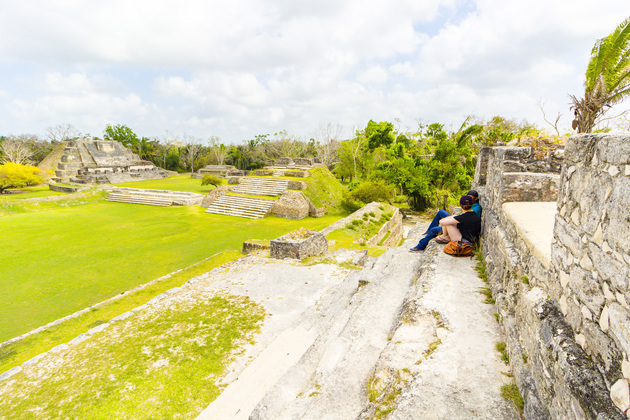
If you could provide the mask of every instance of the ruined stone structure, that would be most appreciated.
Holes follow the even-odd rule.
[[[302,192],[287,190],[282,193],[282,195],[274,204],[272,211],[274,216],[295,220],[300,220],[309,215],[309,204],[310,202]]]
[[[203,178],[207,174],[220,178],[228,178],[232,176],[242,176],[246,175],[248,171],[242,171],[231,165],[208,165],[192,174],[192,178]]]
[[[54,181],[61,182],[71,182],[84,184],[93,183],[119,183],[164,178],[168,177],[167,172],[158,168],[151,162],[142,160],[119,142],[102,140],[83,139],[64,142],[52,153],[50,159],[46,159],[41,163],[47,167],[56,168]]]
[[[630,136],[583,135],[571,138],[566,145],[561,176],[556,173],[526,172],[532,168],[551,170],[558,167],[548,161],[561,157],[562,151],[558,150],[536,162],[531,148],[485,148],[480,152],[474,187],[480,192],[483,208],[483,251],[489,280],[496,302],[496,308],[506,335],[511,365],[525,403],[524,416],[529,419],[623,419],[629,408],[630,352],[630,222],[627,202],[630,195]]]
[[[294,232],[290,233],[279,238],[275,239],[270,242],[270,257],[280,259],[288,258],[303,259],[311,256],[315,256],[325,254],[328,250],[328,242],[326,238],[322,233],[315,231],[310,231],[303,228],[297,231],[298,235],[296,237]]]

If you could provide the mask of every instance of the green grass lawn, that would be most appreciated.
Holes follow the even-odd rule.
[[[255,220],[204,213],[205,209],[199,206],[185,207],[175,206],[167,208],[109,202],[95,199],[80,201],[71,206],[50,203],[36,211],[0,213],[0,230],[3,234],[0,255],[0,341],[4,341],[171,272],[185,267],[225,250],[240,250],[244,239],[272,239],[301,226],[313,229],[321,229],[338,218],[334,216],[296,221],[271,217]]]
[[[57,192],[50,190],[48,184],[40,184],[42,185],[13,189],[11,189],[11,194],[0,194],[0,201],[21,200],[29,198],[35,198],[52,196],[57,195],[63,195],[68,193]]]
[[[114,185],[121,187],[135,188],[156,189],[177,191],[192,192],[205,195],[215,188],[213,185],[201,185],[201,179],[197,179],[191,178],[190,174],[171,175],[170,178],[143,181],[122,183]],[[228,180],[222,180],[225,184]]]
[[[71,351],[64,353],[63,364],[52,354],[43,361],[46,367],[37,369],[27,375],[20,373],[9,380],[0,382],[0,417],[16,419],[68,418],[87,419],[150,419],[195,418],[220,392],[219,384],[227,364],[238,347],[253,340],[264,317],[264,309],[246,298],[231,296],[215,296],[213,291],[187,290],[169,302],[158,305],[159,309],[140,311],[128,321],[116,323],[87,341],[73,346]]]

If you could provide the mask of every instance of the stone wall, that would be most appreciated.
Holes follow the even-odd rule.
[[[328,244],[327,240],[323,234],[316,231],[312,231],[302,228],[297,231],[292,232],[279,238],[275,239],[270,242],[270,254],[271,258],[283,259],[288,258],[303,259],[311,256],[315,256],[325,254],[328,250]]]
[[[630,378],[630,331],[629,282],[630,264],[630,220],[625,202],[630,195],[630,136],[584,135],[570,138],[564,152],[561,179],[554,173],[513,172],[526,159],[531,168],[555,168],[549,161],[536,163],[531,148],[483,148],[480,154],[474,186],[480,193],[483,207],[483,245],[484,259],[499,318],[505,331],[511,366],[525,402],[524,416],[529,419],[622,419],[630,404],[627,378]],[[543,249],[524,234],[523,227],[510,216],[510,202],[547,201],[551,216],[555,215],[550,243]],[[551,158],[562,156],[562,150],[553,150]]]

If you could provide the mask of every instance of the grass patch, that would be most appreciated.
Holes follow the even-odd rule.
[[[402,385],[405,381],[402,377],[401,372],[397,370],[389,383],[384,382],[374,375],[369,378],[366,384],[367,395],[368,401],[373,405],[368,409],[371,414],[369,418],[376,419],[386,418],[389,413],[395,409],[395,401],[402,391]]]
[[[41,184],[41,185],[8,190],[12,193],[8,194],[0,194],[0,202],[4,201],[21,200],[32,198],[37,198],[53,196],[58,195],[67,195],[67,193],[58,192],[50,190],[48,184]]]
[[[479,293],[485,297],[484,302],[484,303],[489,304],[494,304],[495,300],[492,295],[492,290],[488,287],[481,287],[483,288],[479,289]]]
[[[47,368],[26,375],[22,373],[0,383],[0,411],[8,418],[125,418],[144,419],[167,418],[195,418],[221,391],[216,381],[223,373],[231,357],[240,345],[251,340],[264,317],[264,309],[245,298],[230,296],[215,296],[203,292],[195,291],[188,294],[186,299],[179,299],[154,311],[142,311],[128,322],[120,322],[74,347],[64,355],[64,364],[57,364],[54,356],[39,362],[47,362]]]
[[[381,247],[356,243],[358,236],[353,231],[346,228],[336,230],[327,235],[327,239],[330,241],[336,241],[332,244],[329,243],[329,252],[333,252],[341,248],[346,249],[362,250],[366,249],[368,251],[368,255],[372,257],[377,257],[381,255],[386,251],[386,247]]]
[[[193,178],[189,175],[179,174],[177,175],[171,175],[170,177],[162,179],[150,180],[113,184],[119,187],[168,190],[175,191],[192,192],[206,195],[215,188],[213,185],[208,185],[202,186],[201,183],[202,179]],[[227,183],[227,179],[221,179],[222,183],[223,184]]]
[[[308,188],[302,192],[309,198],[315,207],[327,207],[329,214],[340,213],[344,212],[339,205],[343,199],[343,193],[347,190],[326,167],[309,169],[312,176],[300,179],[306,183]]]
[[[524,401],[520,394],[520,392],[516,384],[512,384],[504,385],[500,388],[501,396],[508,401],[512,402],[513,406],[514,405],[521,413],[524,407]]]
[[[509,356],[507,352],[507,347],[505,342],[497,342],[495,345],[495,349],[499,352],[501,356],[501,360],[507,365],[509,364]]]
[[[68,341],[98,325],[108,322],[115,317],[146,303],[154,297],[172,288],[180,286],[192,278],[205,273],[221,265],[240,257],[240,252],[232,251],[224,251],[203,261],[178,272],[165,279],[159,280],[141,289],[129,293],[114,300],[108,301],[89,311],[38,333],[0,348],[0,372],[3,372],[55,347]]]
[[[75,199],[70,196],[65,201],[40,203],[35,212],[30,210],[30,206],[38,203],[12,203],[14,212],[4,212],[4,208],[0,208],[0,230],[9,241],[5,241],[0,249],[0,260],[3,266],[0,275],[0,343],[7,340],[179,269],[186,267],[225,250],[239,251],[247,238],[273,239],[300,227],[319,230],[338,219],[335,215],[296,221],[271,217],[255,220],[204,213],[205,209],[198,206],[185,206],[159,207],[107,202],[97,196]]]

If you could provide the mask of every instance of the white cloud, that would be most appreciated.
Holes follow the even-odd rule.
[[[358,80],[363,83],[377,83],[375,84],[383,83],[387,81],[388,77],[386,70],[379,66],[373,66],[359,73]]]
[[[337,121],[347,128],[364,125],[369,119],[390,120],[401,118],[411,128],[420,120],[427,122],[440,121],[455,125],[473,112],[485,118],[496,114],[542,122],[537,102],[543,100],[549,113],[561,111],[568,116],[568,93],[580,94],[584,69],[594,40],[609,33],[627,14],[626,0],[610,0],[605,7],[587,0],[536,0],[507,2],[503,0],[389,0],[300,2],[287,0],[179,1],[34,1],[4,2],[0,23],[0,91],[6,108],[0,123],[4,129],[32,132],[62,122],[70,122],[82,130],[100,134],[106,123],[127,123],[141,135],[156,135],[166,130],[203,136],[218,135],[231,142],[284,129],[299,135],[309,135],[318,124]]]

